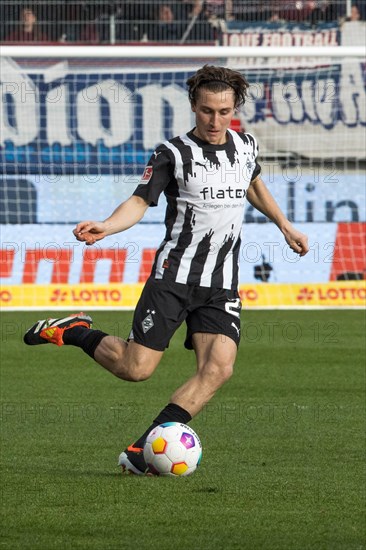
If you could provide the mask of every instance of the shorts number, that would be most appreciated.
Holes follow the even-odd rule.
[[[240,317],[241,307],[240,297],[231,301],[225,303],[225,311],[228,313],[237,317]]]

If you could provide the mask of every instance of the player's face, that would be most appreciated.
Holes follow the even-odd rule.
[[[226,90],[223,92],[214,93],[202,88],[199,91],[196,103],[192,105],[192,110],[196,115],[196,126],[194,133],[197,137],[213,145],[220,145],[226,143],[226,133],[235,111],[235,98],[233,90]]]

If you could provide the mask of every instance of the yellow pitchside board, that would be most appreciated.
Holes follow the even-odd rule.
[[[45,285],[23,284],[25,285],[2,286],[0,290],[0,304],[3,311],[14,309],[24,310],[29,309],[96,309],[100,308],[123,309],[134,309],[144,284],[87,284],[65,285]],[[366,302],[366,286],[365,281],[338,281],[329,283],[279,284],[268,283],[241,285],[239,289],[244,308],[313,307],[364,307]]]

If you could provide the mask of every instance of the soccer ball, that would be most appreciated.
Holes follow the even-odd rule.
[[[177,422],[166,422],[154,428],[149,434],[146,440],[143,453],[145,461],[151,473],[155,475],[170,476],[187,476],[193,473],[201,462],[202,452],[202,446],[199,438],[195,432],[187,425]]]

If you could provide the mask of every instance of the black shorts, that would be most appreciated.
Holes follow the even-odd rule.
[[[201,287],[192,285],[188,285],[157,279],[150,277],[147,281],[135,310],[132,329],[131,339],[142,345],[155,350],[162,351],[168,347],[171,338],[180,325],[185,321],[187,326],[185,345],[186,349],[193,349],[192,342],[192,335],[198,332],[203,333],[221,334],[232,339],[238,346],[240,339],[240,322],[241,302],[238,292],[234,290]]]

